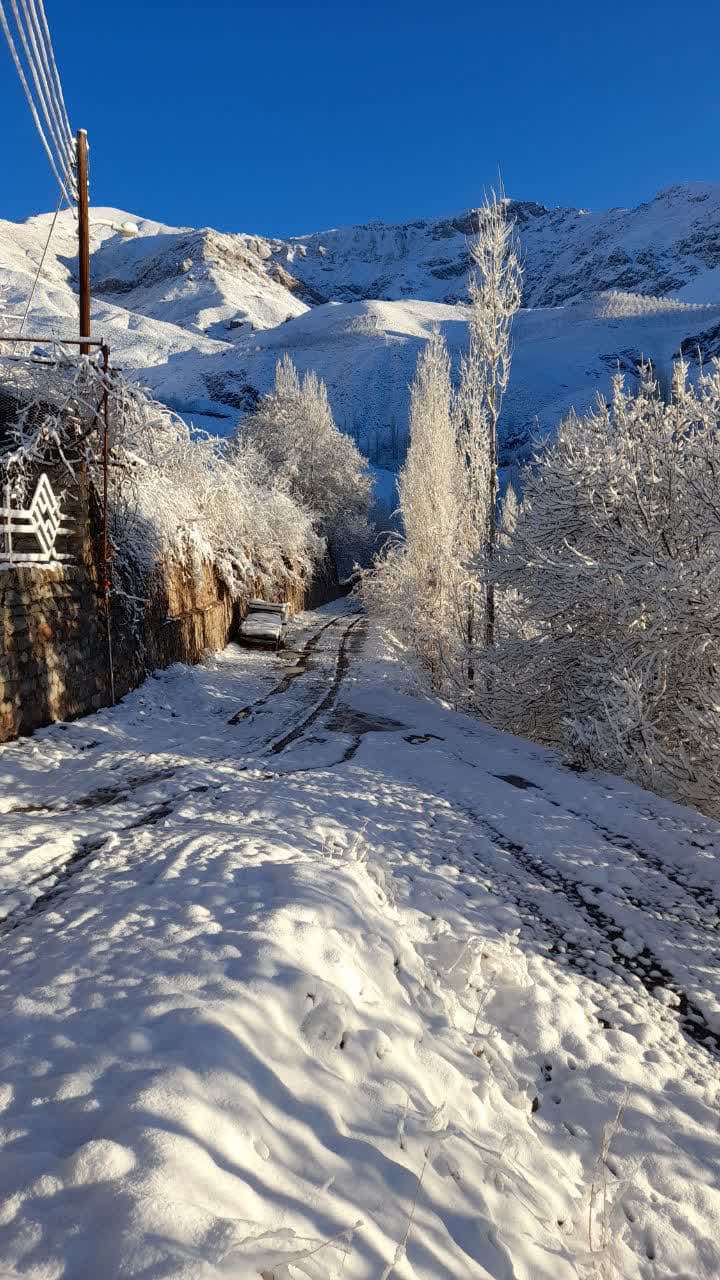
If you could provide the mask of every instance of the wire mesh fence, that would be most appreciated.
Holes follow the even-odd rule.
[[[79,343],[48,336],[21,338],[0,332],[0,455],[23,443],[30,429],[40,435],[43,422],[56,424],[59,417],[65,417],[65,434],[70,437],[80,424],[90,430],[102,427],[102,396],[108,355],[107,348],[96,342],[91,343],[89,356],[79,356]]]
[[[19,333],[23,318],[23,311],[18,300],[7,302],[4,299],[0,299],[0,339],[10,337],[14,333]]]

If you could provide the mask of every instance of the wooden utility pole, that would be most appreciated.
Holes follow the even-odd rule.
[[[76,171],[78,192],[79,279],[79,308],[80,338],[90,338],[90,269],[88,153],[87,134],[83,129],[77,131]],[[80,343],[80,354],[88,355],[90,349],[88,343]]]

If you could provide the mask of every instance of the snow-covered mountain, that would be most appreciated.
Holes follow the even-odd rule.
[[[698,183],[673,187],[634,209],[613,209],[599,214],[571,208],[550,209],[529,201],[512,201],[510,207],[521,237],[525,270],[524,306],[532,307],[557,306],[601,290],[618,289],[664,296],[670,294],[688,301],[706,301],[720,292],[720,187]],[[452,304],[465,298],[469,263],[467,245],[477,221],[471,210],[457,216],[392,225],[374,223],[294,238],[280,245],[269,241],[274,259],[326,300],[423,298]]]
[[[197,417],[209,411],[229,413],[232,422],[238,418],[237,409],[250,408],[256,390],[271,386],[276,360],[288,349],[300,370],[315,369],[328,383],[337,420],[358,439],[373,461],[392,468],[401,456],[407,417],[408,389],[419,350],[435,324],[445,333],[451,353],[458,356],[466,341],[466,306],[408,300],[404,302],[368,301],[322,305],[281,326],[259,332],[227,349],[207,354],[173,356],[146,374],[159,398]],[[668,300],[644,300],[633,295],[605,294],[563,308],[523,310],[515,322],[515,353],[511,382],[503,412],[503,450],[506,462],[522,459],[529,451],[531,437],[553,426],[571,406],[586,406],[599,391],[606,392],[617,366],[634,378],[643,354],[665,371],[686,335],[707,332],[720,325],[720,304],[678,304]]]
[[[226,430],[271,383],[275,360],[288,349],[300,368],[315,368],[326,379],[338,422],[357,435],[374,460],[393,465],[401,455],[407,416],[407,390],[418,351],[433,324],[439,324],[456,352],[465,342],[468,241],[475,221],[472,213],[395,225],[375,223],[280,240],[260,236],[171,227],[110,208],[92,212],[93,328],[110,342],[115,363],[134,371],[166,401],[211,430]],[[524,308],[515,325],[515,362],[504,417],[503,443],[507,462],[526,453],[532,432],[551,427],[572,404],[583,409],[598,391],[606,393],[613,370],[619,367],[633,376],[643,355],[666,368],[681,346],[706,358],[720,351],[720,186],[689,184],[671,188],[635,209],[591,213],[512,201],[525,264]],[[42,272],[26,333],[73,333],[76,324],[75,237],[72,215],[61,214]],[[35,274],[49,228],[49,214],[18,224],[0,222],[0,314],[20,312]],[[136,222],[140,234],[127,240],[106,223]]]

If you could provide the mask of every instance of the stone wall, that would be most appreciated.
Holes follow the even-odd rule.
[[[105,659],[105,635],[98,613],[94,586],[84,566],[56,568],[20,568],[0,573],[0,741],[5,741],[56,719],[72,718],[103,704],[107,699],[107,665]]]
[[[67,549],[73,553],[73,564],[49,568],[23,566],[0,571],[0,743],[51,722],[77,717],[110,702],[107,624],[100,589],[97,540],[90,535],[94,524],[82,485],[64,501],[76,517],[76,534]],[[170,559],[161,566],[143,593],[146,603],[132,607],[117,597],[111,609],[111,630],[116,696],[121,697],[145,678],[147,672],[177,662],[198,662],[206,651],[222,649],[234,635],[246,606],[246,599],[233,599],[210,564],[199,568]],[[338,595],[337,578],[329,558],[309,583],[299,585],[293,577],[277,583],[272,595],[290,600],[293,610],[317,606]],[[258,584],[249,584],[247,597],[264,594]]]

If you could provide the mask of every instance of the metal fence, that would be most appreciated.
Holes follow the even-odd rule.
[[[71,558],[62,541],[75,531],[48,472],[69,476],[74,468],[92,472],[102,512],[100,593],[104,603],[111,704],[116,703],[110,610],[111,590],[108,471],[109,465],[110,370],[108,346],[90,338],[70,340],[44,336],[35,339],[0,335],[0,571],[24,565],[39,570],[65,562]],[[28,494],[28,478],[34,487]]]
[[[79,342],[47,338],[21,338],[0,335],[0,570],[24,564],[42,567],[70,560],[65,541],[72,531],[71,517],[63,507],[63,492],[51,478],[64,463],[66,473],[88,456],[107,462],[107,435],[109,351],[99,342],[90,343],[90,355],[79,355]],[[105,469],[105,510],[107,505],[106,465]]]
[[[63,542],[73,531],[71,517],[62,510],[61,499],[55,492],[47,474],[43,472],[38,479],[33,495],[27,507],[14,496],[11,484],[4,484],[2,494],[3,505],[0,505],[0,572],[21,565],[48,566],[72,559],[71,553],[61,550]]]

